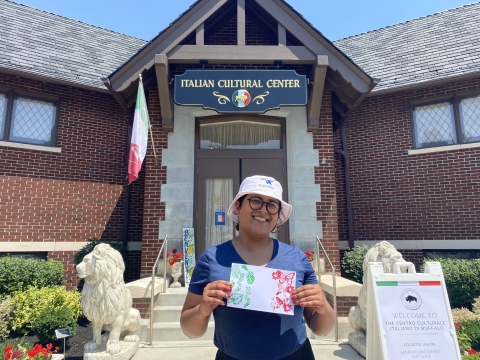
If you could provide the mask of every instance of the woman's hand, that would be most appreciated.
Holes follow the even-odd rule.
[[[327,335],[331,330],[335,324],[336,318],[335,312],[326,299],[320,284],[311,284],[302,286],[296,289],[292,295],[292,299],[295,305],[299,305],[304,308],[303,314],[306,322],[309,327],[316,335],[323,336]]]
[[[295,305],[299,305],[305,308],[306,307],[313,308],[316,313],[323,314],[330,306],[327,301],[325,297],[322,289],[319,284],[311,284],[309,285],[305,285],[297,288],[292,296],[292,299]]]
[[[230,299],[230,293],[232,290],[232,283],[222,280],[217,280],[206,285],[203,292],[201,301],[199,305],[198,311],[205,316],[209,316],[217,306],[224,306],[226,305],[223,299]]]
[[[188,291],[183,307],[180,319],[181,328],[185,335],[193,339],[200,337],[207,331],[209,318],[214,309],[220,305],[225,305],[224,299],[230,298],[230,293],[232,289],[231,283],[223,280],[217,280],[206,285],[201,296]]]

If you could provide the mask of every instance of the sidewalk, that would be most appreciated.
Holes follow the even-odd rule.
[[[139,347],[132,360],[155,360],[159,359],[166,360],[214,360],[217,349],[209,342],[198,341],[198,344],[193,344],[189,342],[189,346],[181,345],[176,342],[171,342],[171,348],[168,343],[156,348],[155,342],[151,348],[147,344],[144,348]],[[364,360],[347,342],[341,341],[337,343],[332,340],[311,340],[313,351],[317,360],[347,359],[350,360]]]

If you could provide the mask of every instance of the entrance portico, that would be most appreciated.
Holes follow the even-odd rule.
[[[294,206],[292,216],[279,238],[305,250],[315,249],[315,236],[320,236],[338,272],[339,259],[334,169],[333,128],[341,125],[348,114],[375,87],[376,81],[366,74],[282,0],[199,0],[185,13],[104,81],[117,99],[126,109],[133,104],[138,81],[138,74],[142,74],[149,101],[149,108],[155,145],[161,148],[161,168],[155,168],[151,152],[147,152],[145,167],[144,224],[142,239],[142,275],[148,274],[160,248],[160,241],[168,233],[170,247],[181,247],[182,228],[195,228],[197,252],[205,247],[207,217],[211,216],[205,195],[205,179],[226,178],[229,172],[218,175],[220,163],[214,159],[230,159],[229,164],[240,164],[236,173],[230,175],[234,194],[239,183],[251,169],[278,173],[286,191],[283,197]],[[212,108],[193,95],[188,105],[175,104],[174,94],[177,90],[174,77],[193,69],[235,72],[251,70],[265,72],[294,70],[307,78],[307,103],[291,106],[287,103],[280,103],[274,108],[246,115],[238,108],[236,112]],[[207,151],[199,146],[199,125],[206,119],[211,122],[229,122],[233,115],[239,121],[256,121],[260,123],[275,118],[281,126],[279,146],[276,150],[246,148],[244,143],[235,144],[239,148],[211,149],[213,155],[203,156]],[[287,83],[277,80],[270,83],[270,91],[287,86],[295,90],[295,82]],[[256,159],[258,165],[242,165],[242,159]],[[244,84],[248,93],[259,84],[252,82]],[[193,87],[211,85],[208,81],[201,83],[184,83]],[[208,168],[217,170],[210,176]],[[230,92],[243,89],[234,87]],[[225,199],[221,202],[228,203],[231,199]]]

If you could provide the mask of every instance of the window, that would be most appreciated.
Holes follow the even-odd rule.
[[[455,95],[449,98],[440,100],[436,102],[412,104],[412,116],[414,147],[418,149],[465,143],[480,142],[480,95],[461,96]]]
[[[200,135],[200,149],[281,149],[282,127],[281,122],[272,120],[268,121],[250,121],[242,119],[229,119],[228,121],[206,122],[200,123],[199,133]]]
[[[480,259],[480,250],[423,250],[423,254],[424,258],[434,259],[435,258],[440,258],[463,259]]]
[[[14,252],[10,253],[6,252],[0,252],[0,258],[8,256],[13,257],[17,257],[25,259],[32,259],[47,260],[47,252]]]
[[[11,90],[7,92],[0,92],[0,140],[5,141],[47,146],[56,146],[57,113],[57,101],[44,99],[20,93]]]

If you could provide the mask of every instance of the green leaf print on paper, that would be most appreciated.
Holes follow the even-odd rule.
[[[241,272],[241,268],[237,265],[233,265],[231,270],[232,276],[232,287],[234,292],[237,292],[241,290],[243,279],[244,281],[245,275]],[[234,286],[237,285],[236,287]]]
[[[235,293],[231,295],[230,300],[233,304],[237,305],[241,303],[243,299],[243,295],[238,293]]]
[[[255,282],[255,277],[253,273],[248,269],[246,265],[242,265],[242,268],[247,271],[247,280],[248,284],[253,284],[254,280]]]
[[[245,301],[244,308],[247,308],[250,304],[250,299],[251,289],[250,287],[246,287]]]
[[[236,288],[232,291],[240,291],[242,286],[242,282],[243,282],[245,276],[243,275],[245,274],[240,274],[239,278],[238,279],[238,284],[237,288]]]
[[[229,301],[233,304],[241,306],[243,301],[243,307],[248,308],[251,302],[250,298],[251,292],[251,287],[245,285],[247,284],[243,281],[246,279],[248,284],[252,284],[255,280],[254,273],[248,269],[249,268],[245,265],[234,264],[236,265],[232,265],[231,272],[232,293]]]
[[[231,271],[233,277],[238,278],[241,272],[240,273],[240,269],[238,265],[233,265]]]

